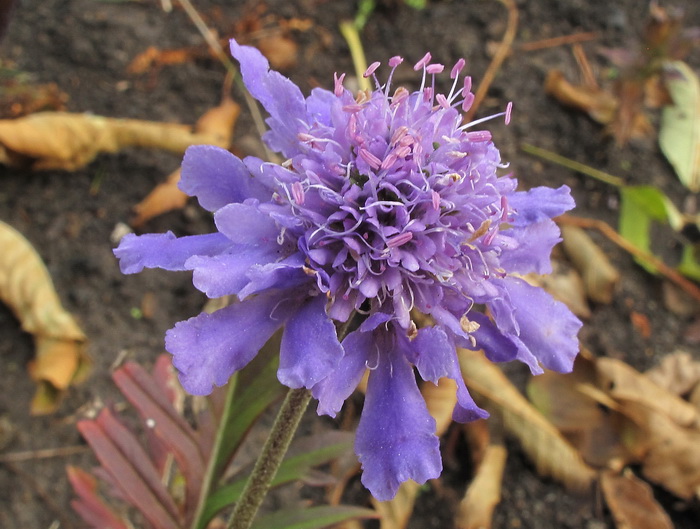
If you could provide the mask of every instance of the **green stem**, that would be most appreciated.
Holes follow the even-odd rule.
[[[236,505],[233,513],[227,525],[227,529],[249,529],[258,510],[270,487],[272,481],[285,455],[302,417],[311,399],[311,392],[304,388],[299,389],[290,389],[273,425],[269,436],[257,461],[250,477]]]
[[[360,90],[371,90],[370,80],[362,76],[367,69],[367,64],[358,29],[355,23],[351,21],[345,21],[340,23],[340,30],[349,47]]]
[[[618,187],[623,187],[625,183],[623,179],[609,174],[553,152],[548,150],[525,143],[521,145],[523,151],[562,166],[589,176],[608,184]]]
[[[219,424],[221,425],[217,430],[207,468],[204,476],[197,507],[191,523],[189,527],[200,529],[205,524],[204,516],[206,503],[211,492],[216,478],[218,474],[217,469],[221,453],[224,448],[224,441],[226,430],[224,426],[228,423],[237,387],[237,375],[234,375],[229,381],[223,410],[221,415]]]

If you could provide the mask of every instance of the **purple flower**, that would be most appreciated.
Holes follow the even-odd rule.
[[[504,166],[488,131],[470,129],[479,122],[463,124],[460,112],[472,105],[471,78],[460,79],[463,59],[451,70],[452,88],[447,95],[435,92],[435,76],[444,69],[427,54],[414,68],[423,72],[421,89],[412,93],[401,87],[391,92],[391,78],[402,58],[391,58],[389,79],[382,87],[374,74],[377,62],[368,71],[378,88],[355,98],[343,85],[343,76],[336,77],[334,91],[315,89],[307,99],[291,81],[273,70],[258,50],[230,42],[248,90],[270,114],[265,142],[287,160],[279,166],[250,156],[242,160],[215,146],[189,147],[183,162],[181,188],[214,214],[217,233],[178,238],[171,233],[126,236],[115,251],[124,273],[136,273],[147,267],[193,271],[193,284],[210,297],[237,294],[240,303],[178,323],[165,337],[184,388],[194,394],[206,394],[246,365],[277,329],[283,327],[278,380],[292,388],[309,387],[318,401],[318,412],[335,416],[368,368],[370,372],[365,404],[357,433],[356,450],[364,470],[362,481],[378,500],[392,499],[400,483],[411,478],[420,483],[439,476],[442,467],[434,422],[419,391],[413,371],[434,384],[444,376],[457,381],[455,420],[466,421],[488,416],[472,400],[461,376],[455,347],[482,348],[492,361],[523,360],[535,374],[545,368],[569,372],[578,349],[576,336],[581,324],[563,304],[513,274],[550,272],[550,250],[561,238],[552,218],[574,207],[568,187],[516,191],[516,179],[496,174]],[[417,329],[411,318],[412,310],[431,316],[436,325]],[[340,344],[335,324],[353,321],[352,330]],[[477,310],[486,307],[491,318]]]

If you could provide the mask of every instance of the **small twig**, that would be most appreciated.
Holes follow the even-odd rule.
[[[256,102],[248,92],[237,73],[237,69],[215,36],[213,31],[209,28],[189,0],[178,0],[189,17],[202,36],[213,53],[226,69],[229,74],[235,77],[236,84],[241,89],[259,135],[261,136],[266,132],[266,127],[259,108]],[[263,144],[268,160],[274,160],[275,156],[263,142]]]
[[[505,59],[511,50],[517,32],[519,15],[517,7],[514,0],[498,0],[508,8],[508,17],[507,26],[502,40],[492,60],[483,77],[475,94],[474,102],[465,117],[465,122],[471,121],[476,112],[486,95],[496,75]]]
[[[527,153],[541,158],[551,162],[581,173],[613,186],[617,187],[621,187],[625,185],[624,179],[614,176],[553,152],[527,143],[523,143],[520,148]]]
[[[584,50],[580,44],[575,44],[572,48],[573,53],[583,77],[584,85],[592,90],[597,90],[600,88]]]
[[[29,451],[15,452],[0,454],[0,463],[14,463],[40,459],[45,459],[55,457],[63,457],[83,453],[90,451],[90,447],[83,445],[74,445],[72,446],[67,446],[54,448],[33,450]]]
[[[344,21],[340,23],[340,30],[349,47],[360,91],[371,90],[371,85],[369,79],[365,78],[363,75],[367,69],[367,63],[357,26],[353,21]]]
[[[698,301],[700,301],[700,287],[693,282],[685,278],[678,272],[653,255],[639,249],[624,238],[608,224],[601,220],[578,217],[567,215],[563,215],[557,218],[557,222],[589,229],[595,229],[599,231],[611,241],[632,255],[647,262],[656,268],[659,273],[674,283]]]
[[[520,51],[532,51],[567,45],[589,41],[598,39],[600,35],[594,32],[583,32],[569,35],[556,37],[534,41],[528,43],[524,43],[519,46]]]

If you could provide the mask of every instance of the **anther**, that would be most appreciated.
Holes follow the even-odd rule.
[[[377,69],[380,65],[381,64],[378,60],[369,66],[363,75],[364,78],[367,78],[371,76]]]
[[[466,62],[463,58],[460,58],[453,67],[450,74],[450,78],[452,79],[456,79],[456,78],[465,66]]]
[[[423,68],[428,64],[432,57],[430,52],[427,52],[422,59],[417,62],[413,67],[414,71],[417,71]]]

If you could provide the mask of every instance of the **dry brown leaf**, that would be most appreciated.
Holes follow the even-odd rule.
[[[401,484],[395,498],[385,502],[380,502],[372,498],[372,502],[375,509],[380,515],[380,529],[402,529],[406,527],[413,511],[416,496],[421,487],[413,481],[408,481]],[[441,436],[445,433],[452,422],[452,412],[457,402],[456,391],[456,384],[452,379],[442,378],[437,385],[427,383],[423,384],[421,390],[429,411],[436,421],[436,435]]]
[[[0,300],[9,306],[20,322],[23,330],[34,335],[36,346],[36,356],[29,368],[31,376],[39,385],[32,407],[32,414],[51,413],[58,404],[58,399],[63,391],[86,375],[88,362],[85,350],[86,337],[73,318],[62,306],[45,265],[30,243],[15,229],[0,221]]]
[[[652,408],[638,401],[618,399],[621,413],[634,422],[621,432],[622,437],[631,450],[642,454],[642,472],[647,479],[662,486],[674,494],[685,500],[700,497],[700,430],[681,426],[661,411]]]
[[[539,412],[530,404],[505,376],[500,369],[486,359],[483,353],[459,349],[459,356],[462,373],[470,390],[484,398],[489,410],[502,417],[506,430],[519,439],[524,450],[533,461],[539,473],[557,479],[570,489],[583,492],[588,490],[596,473],[582,459],[579,453],[566,441],[555,427]]]
[[[138,204],[134,208],[135,216],[131,223],[132,227],[138,227],[152,218],[165,212],[184,207],[189,197],[179,189],[178,184],[180,180],[180,168],[169,175],[165,182],[159,184]],[[195,133],[208,136],[210,144],[228,149],[231,144],[235,123],[240,113],[240,106],[229,97],[225,97],[220,105],[209,110],[199,119],[195,126]]]
[[[492,519],[494,509],[501,499],[501,486],[507,453],[505,446],[498,444],[489,444],[486,449],[482,460],[477,469],[475,476],[458,508],[455,524],[458,529],[491,529]]]
[[[687,427],[700,426],[700,412],[691,404],[656,384],[652,380],[625,363],[619,360],[611,358],[600,358],[595,362],[601,388],[617,401],[623,400],[636,402],[645,407],[663,414],[678,425]]]
[[[572,84],[566,80],[562,72],[558,70],[551,70],[548,74],[545,83],[545,92],[554,97],[562,104],[576,108],[589,114],[591,118],[602,124],[610,124],[615,117],[619,104],[617,98],[608,92],[604,91],[598,87],[578,86]]]
[[[256,41],[256,46],[265,56],[269,61],[273,69],[278,70],[282,70],[294,68],[297,64],[298,46],[294,40],[280,34],[272,33]]]
[[[100,153],[112,153],[126,147],[157,148],[182,153],[191,144],[216,143],[218,136],[193,132],[192,127],[186,125],[104,117],[88,114],[78,114],[63,112],[43,112],[12,120],[0,120],[0,163],[39,170],[57,169],[75,170],[88,164]]]
[[[570,225],[560,225],[564,250],[574,265],[578,269],[582,276],[588,297],[593,301],[606,304],[611,303],[616,285],[620,278],[619,272],[613,266],[605,254],[581,228]]]
[[[591,311],[587,301],[585,289],[582,278],[576,270],[557,260],[552,260],[552,273],[546,275],[528,274],[523,278],[535,286],[543,288],[556,299],[562,302],[576,315],[581,318],[586,319],[590,318]]]
[[[636,477],[630,472],[621,475],[608,471],[601,474],[601,488],[607,504],[615,520],[617,529],[673,529],[673,525],[668,515],[655,499],[650,486]]]
[[[674,394],[679,396],[688,394],[697,386],[700,381],[700,361],[694,359],[689,353],[682,351],[678,351],[664,356],[659,364],[644,374],[653,382]]]

